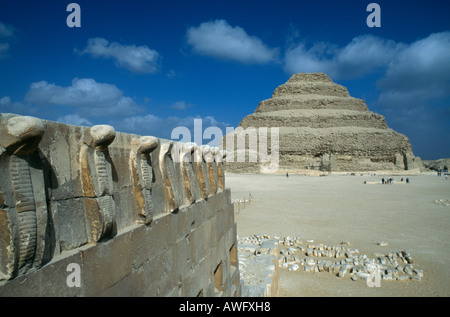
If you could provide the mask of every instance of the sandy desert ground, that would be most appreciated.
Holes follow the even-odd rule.
[[[239,211],[235,209],[238,235],[245,236],[256,234],[267,234],[273,236],[300,236],[306,245],[306,240],[313,239],[315,243],[335,245],[347,241],[362,254],[372,257],[374,252],[385,253],[395,251],[408,250],[414,258],[414,267],[424,270],[423,280],[395,281],[382,280],[380,287],[368,287],[366,282],[362,280],[353,281],[349,278],[340,278],[328,272],[311,273],[299,270],[295,272],[280,268],[278,297],[317,296],[349,297],[354,296],[424,296],[429,297],[450,296],[450,206],[435,202],[439,200],[450,200],[450,180],[435,175],[421,175],[409,176],[410,184],[400,182],[400,178],[405,176],[394,175],[395,184],[381,185],[381,175],[329,175],[324,177],[292,175],[288,178],[284,175],[258,175],[226,174],[226,186],[232,189],[232,199],[248,199],[250,192],[254,200]],[[385,246],[378,245],[380,241],[389,243]]]

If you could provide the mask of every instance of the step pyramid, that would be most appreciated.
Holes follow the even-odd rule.
[[[279,134],[278,151],[279,155],[277,168],[284,170],[301,170],[308,169],[326,171],[366,171],[389,170],[406,170],[422,168],[421,159],[414,156],[408,137],[389,128],[383,116],[370,111],[365,101],[350,96],[347,88],[333,82],[325,73],[298,73],[289,78],[287,82],[275,89],[271,98],[260,102],[254,113],[247,116],[239,123],[239,128],[224,137],[221,146],[230,153],[227,156],[227,170],[234,172],[259,172],[268,167],[268,162],[256,161],[235,162],[238,152],[244,151],[247,157],[260,148],[250,148],[248,132],[253,128],[278,128]],[[237,141],[240,136],[248,139],[245,148],[239,147]],[[271,140],[269,131],[267,145],[269,155],[271,152]],[[227,144],[228,138],[234,138],[231,149]]]

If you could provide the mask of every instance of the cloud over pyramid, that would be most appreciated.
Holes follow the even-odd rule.
[[[260,102],[255,112],[245,117],[235,131],[225,136],[221,145],[228,152],[227,161],[227,170],[231,172],[262,172],[271,164],[259,153],[273,155],[278,150],[278,170],[360,171],[395,170],[409,170],[423,167],[420,158],[414,156],[408,137],[388,128],[384,116],[370,111],[364,101],[350,96],[346,88],[333,82],[328,76],[322,73],[299,73],[294,75],[284,84],[275,89],[271,98]],[[278,128],[280,143],[272,142],[271,128]],[[262,127],[268,127],[266,142],[258,135]],[[245,162],[237,159],[241,153],[245,153]],[[260,140],[252,143],[255,135]],[[242,140],[246,140],[245,149],[242,145]]]

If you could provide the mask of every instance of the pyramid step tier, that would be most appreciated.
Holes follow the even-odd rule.
[[[398,133],[391,129],[378,129],[372,128],[350,127],[320,128],[322,129],[305,128],[283,127],[279,129],[280,136],[280,154],[287,153],[303,155],[305,154],[318,156],[327,153],[342,154],[358,156],[395,156],[396,153],[406,153],[411,151],[411,146],[407,137]]]
[[[301,128],[297,127],[278,127],[279,139],[279,154],[320,156],[326,153],[360,156],[394,157],[399,153],[411,153],[411,146],[407,137],[398,133],[391,129],[384,129],[353,127],[344,127],[322,128],[318,129],[305,127]],[[256,147],[259,142],[258,137],[258,128],[254,129],[237,130],[226,136],[223,141],[223,148],[229,151],[237,151],[238,140],[243,140],[245,134],[246,141],[245,146],[246,149],[255,148],[255,145],[251,145],[249,135],[253,133],[256,135]],[[272,147],[272,143],[273,130],[268,129],[266,141],[267,147],[270,153]],[[234,149],[229,148],[228,141],[232,136],[234,139]]]
[[[288,82],[278,87],[277,87],[273,93],[272,98],[275,98],[284,96],[307,95],[337,96],[342,97],[350,97],[349,93],[346,87],[334,83],[322,82],[304,82],[300,85],[299,83],[295,82]]]
[[[388,129],[384,116],[371,112],[365,112],[346,110],[339,110],[321,109],[319,110],[284,110],[269,112],[254,113],[244,118],[239,125],[244,128],[251,127],[302,127],[319,128],[342,127],[359,127],[383,129]]]
[[[364,101],[358,98],[350,97],[328,96],[326,97],[318,95],[299,95],[296,97],[288,96],[265,100],[260,102],[255,112],[255,113],[283,110],[290,110],[313,109],[336,109],[360,111],[370,111]]]

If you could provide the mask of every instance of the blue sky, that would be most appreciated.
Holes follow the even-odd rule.
[[[236,127],[243,117],[253,112],[260,101],[270,98],[273,91],[296,72],[325,72],[336,82],[347,87],[351,95],[366,100],[370,110],[384,115],[389,126],[410,138],[415,154],[425,159],[450,157],[450,7],[449,1],[376,1],[381,7],[381,27],[369,28],[366,23],[368,4],[375,1],[304,1],[220,0],[198,1],[147,1],[141,0],[117,1],[42,1],[0,0],[0,111],[35,116],[45,119],[80,125],[111,124],[118,131],[170,138],[172,129],[178,126],[193,127],[194,118],[203,118],[203,129],[209,125],[221,128]],[[72,2],[79,4],[81,11],[81,27],[68,28],[66,21],[69,14],[65,8]]]

